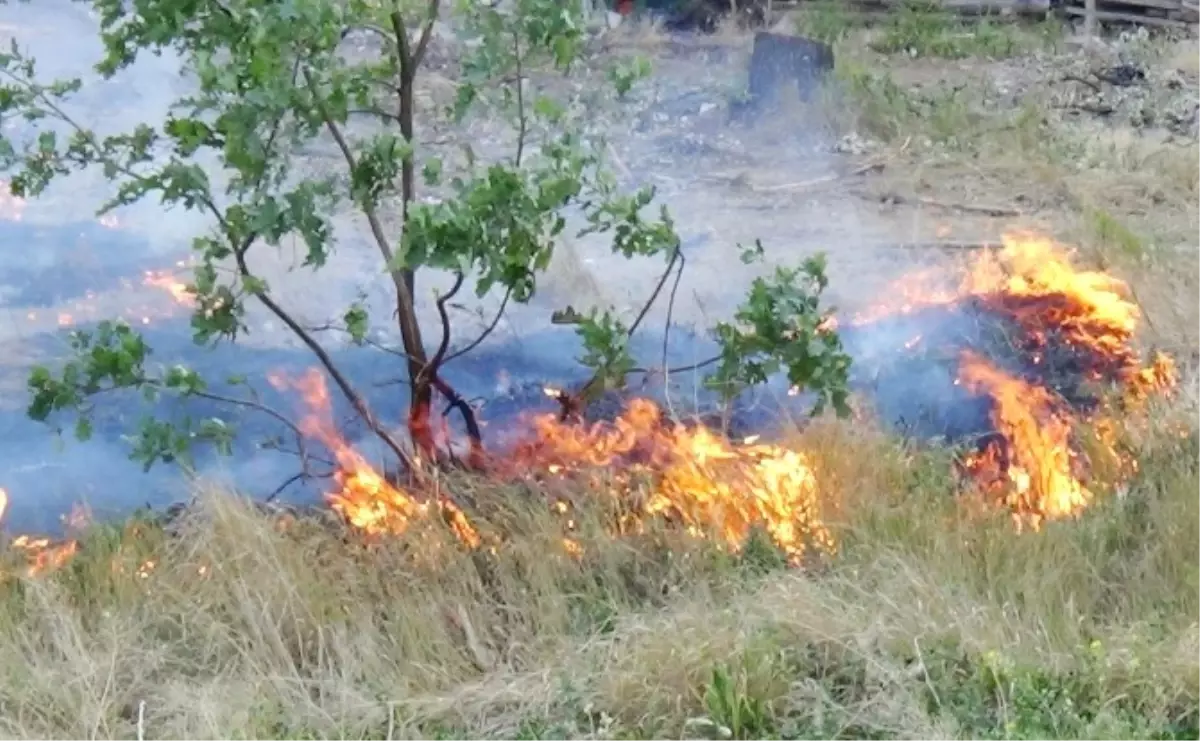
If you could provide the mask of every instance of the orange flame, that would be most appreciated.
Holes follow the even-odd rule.
[[[959,378],[972,392],[987,394],[993,401],[992,420],[1005,445],[988,445],[982,454],[967,457],[966,466],[986,484],[1009,489],[1004,496],[1019,520],[1024,519],[1036,529],[1044,518],[1054,519],[1079,514],[1090,502],[1094,495],[1073,475],[1074,454],[1070,446],[1072,423],[1058,408],[1058,404],[1048,391],[1002,372],[977,355],[967,352],[961,359]],[[1000,478],[1007,479],[1008,487],[1002,487]]]
[[[1132,341],[1142,315],[1124,282],[1103,272],[1075,269],[1068,251],[1050,239],[1026,233],[1006,234],[999,251],[980,254],[955,288],[945,286],[946,275],[924,270],[899,282],[894,300],[855,318],[859,325],[892,314],[971,299],[1014,320],[1023,334],[1017,339],[1030,354],[1035,365],[1057,344],[1085,351],[1094,364],[1081,370],[1087,381],[1115,379],[1125,402],[1143,401],[1149,394],[1166,392],[1178,383],[1173,359],[1158,352],[1144,364]],[[1113,425],[1098,412],[1083,420],[1047,388],[1001,371],[975,352],[961,356],[958,380],[972,392],[988,396],[993,403],[992,422],[1003,443],[990,443],[982,452],[968,457],[964,463],[986,490],[994,491],[1018,516],[1036,527],[1045,519],[1070,516],[1084,510],[1094,495],[1077,477],[1077,470],[1083,467],[1071,445],[1075,423],[1085,421],[1108,432],[1104,436],[1110,445],[1114,444]]]
[[[617,496],[622,516],[612,527],[614,535],[642,531],[649,519],[662,518],[697,536],[715,535],[730,551],[740,549],[753,529],[762,528],[794,563],[810,552],[831,553],[837,543],[823,520],[817,477],[805,453],[748,439],[737,444],[704,427],[672,424],[653,401],[635,398],[613,422],[582,425],[564,423],[551,414],[533,418],[531,433],[492,468],[500,479],[529,481],[568,480],[594,496]],[[979,255],[954,286],[946,283],[947,274],[928,271],[898,281],[893,302],[853,318],[857,325],[891,314],[970,299],[1012,318],[1021,331],[1020,341],[1036,362],[1060,344],[1087,349],[1097,368],[1083,368],[1084,375],[1117,380],[1126,403],[1174,388],[1178,376],[1172,359],[1160,353],[1144,364],[1132,343],[1141,315],[1124,282],[1101,272],[1075,269],[1066,251],[1047,238],[1017,234],[1005,236],[1001,251]],[[1081,420],[1093,425],[1107,444],[1116,445],[1114,419],[1097,412],[1085,420],[1050,388],[1003,370],[976,352],[959,356],[958,382],[973,393],[989,397],[995,438],[964,459],[963,465],[981,487],[1010,508],[1019,526],[1039,527],[1045,520],[1079,515],[1095,497],[1084,481],[1087,463],[1073,447],[1074,428]],[[314,368],[296,380],[271,375],[274,386],[298,390],[308,407],[299,425],[301,432],[328,447],[336,461],[335,486],[326,496],[330,507],[354,527],[372,536],[407,533],[417,521],[439,515],[465,546],[478,549],[484,540],[466,514],[445,495],[420,496],[384,475],[344,440],[334,425],[331,402],[321,373]],[[31,575],[61,565],[77,550],[77,543],[19,536],[10,546],[26,553]],[[184,284],[166,272],[149,272],[143,282],[167,292],[178,305],[193,304]],[[561,500],[550,506],[564,521],[563,550],[573,557],[583,556],[570,506]],[[8,504],[8,494],[0,488],[0,521]],[[833,332],[839,321],[831,315],[820,326]],[[905,345],[910,351],[923,341],[918,334]],[[140,573],[147,576],[155,565],[147,561]]]
[[[495,461],[496,474],[503,479],[520,480],[544,478],[571,479],[596,494],[615,494],[626,499],[626,518],[615,526],[614,534],[642,531],[645,519],[664,516],[698,537],[714,531],[731,550],[739,550],[754,527],[761,527],[794,562],[802,558],[810,545],[822,552],[834,551],[834,539],[820,519],[816,481],[810,464],[800,452],[770,445],[746,443],[734,444],[703,427],[668,426],[654,402],[635,398],[614,423],[579,426],[561,423],[551,414],[533,419],[533,434],[502,461]],[[422,501],[387,479],[351,448],[333,427],[330,400],[321,374],[313,369],[298,380],[271,379],[276,386],[292,386],[305,398],[309,409],[299,425],[303,433],[327,445],[337,461],[336,488],[326,495],[331,507],[355,527],[369,534],[399,534],[408,530],[413,521],[439,511],[463,543],[478,548],[482,540],[463,512],[447,500]],[[574,538],[563,538],[563,549],[577,557],[583,549]],[[568,519],[569,507],[558,501],[556,511]],[[564,519],[567,531],[575,530],[574,520]]]
[[[20,535],[10,541],[8,545],[10,550],[19,552],[26,562],[25,572],[27,576],[33,577],[61,567],[73,557],[78,549],[78,543],[74,540],[55,542],[48,538]],[[0,488],[0,521],[1,523],[9,505],[9,496],[5,488]]]
[[[149,271],[143,273],[143,284],[165,291],[179,305],[189,307],[194,304],[194,297],[188,289],[186,282],[179,279],[172,272],[163,270]],[[183,263],[179,263],[179,267],[183,267]]]
[[[632,514],[646,517],[663,516],[680,524],[697,536],[714,529],[731,550],[739,550],[753,527],[762,527],[788,556],[799,561],[810,545],[823,552],[834,551],[834,537],[822,522],[816,480],[811,465],[802,453],[778,446],[752,443],[734,444],[706,428],[667,424],[658,405],[646,399],[633,399],[616,421],[585,426],[564,424],[551,414],[534,419],[534,437],[517,448],[512,457],[511,469],[585,481],[600,468],[609,474],[602,485],[594,476],[590,479],[609,493],[618,493],[641,503]]]
[[[299,379],[287,379],[274,373],[268,380],[278,388],[292,387],[300,393],[310,408],[298,424],[303,433],[327,446],[333,454],[338,465],[335,475],[338,490],[326,494],[330,507],[355,527],[369,534],[400,534],[408,530],[414,520],[426,517],[436,510],[443,515],[452,529],[464,543],[475,547],[481,542],[480,537],[461,510],[449,500],[440,499],[433,503],[419,500],[388,480],[381,474],[343,439],[333,423],[332,405],[322,376],[318,370],[311,369]]]

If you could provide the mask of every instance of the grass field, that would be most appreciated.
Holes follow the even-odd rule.
[[[1097,500],[1077,519],[1049,523],[1038,532],[1018,532],[1007,513],[972,506],[953,477],[949,451],[920,448],[862,423],[820,422],[787,442],[809,455],[836,552],[794,569],[763,535],[731,555],[709,540],[655,528],[637,537],[612,538],[603,502],[577,516],[578,557],[563,549],[561,525],[533,492],[474,479],[448,482],[478,504],[471,521],[505,536],[495,553],[465,550],[436,518],[401,538],[367,541],[331,519],[267,515],[234,494],[199,487],[196,506],[168,528],[147,520],[92,525],[81,535],[79,552],[61,568],[34,578],[21,577],[15,553],[0,586],[0,735],[7,737],[143,738],[1196,738],[1200,735],[1200,474],[1196,378],[1189,372],[1177,395],[1119,433],[1140,464],[1131,481],[1096,483]],[[909,15],[882,29],[854,30],[828,6],[800,20],[801,28],[836,40],[846,95],[832,125],[874,136],[893,156],[876,188],[922,182],[991,202],[1018,189],[1048,230],[1069,237],[1095,262],[1128,280],[1144,301],[1149,339],[1187,361],[1197,348],[1196,263],[1197,150],[1194,140],[1155,149],[1123,129],[1102,141],[1094,131],[1047,120],[1048,101],[1033,94],[1022,109],[968,97],[947,72],[944,86],[911,84],[905,77],[1060,53],[1052,29],[988,26],[973,35]],[[1164,65],[1179,43],[1146,44],[1144,59]]]
[[[209,491],[169,535],[148,522],[92,528],[72,562],[49,576],[7,583],[0,612],[0,733],[10,737],[134,737],[140,724],[145,738],[658,737],[1188,738],[1198,734],[1197,548],[1200,544],[1196,436],[1146,432],[1136,441],[1142,471],[1121,496],[1105,495],[1078,521],[1052,523],[1039,533],[1018,534],[1006,514],[976,511],[957,500],[944,453],[909,449],[895,440],[839,425],[822,425],[793,442],[811,454],[839,552],[808,571],[789,569],[764,538],[752,539],[740,556],[664,531],[618,541],[602,533],[599,510],[580,517],[581,558],[566,555],[556,522],[524,492],[492,486],[474,493],[491,501],[483,526],[501,529],[509,538],[494,557],[465,552],[441,524],[369,547],[327,523],[270,518],[232,495]]]

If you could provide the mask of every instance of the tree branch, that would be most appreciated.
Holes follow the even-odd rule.
[[[656,302],[667,281],[674,269],[677,261],[682,259],[681,247],[678,240],[673,248],[667,266],[649,297],[627,332],[627,337],[631,337],[646,317],[652,307]]]
[[[357,160],[344,134],[320,97],[316,82],[306,68],[303,72],[307,86],[312,94],[316,105],[328,132],[334,140],[348,167],[352,171],[357,169]],[[397,273],[393,266],[394,254],[380,220],[373,204],[364,201],[360,205],[368,222],[373,237],[390,273],[395,277]],[[403,281],[396,279],[396,287],[402,297],[410,303],[412,299]]]
[[[422,372],[423,380],[427,379],[448,401],[450,405],[459,411],[467,431],[470,446],[469,463],[474,468],[482,467],[484,458],[481,429],[478,424],[473,408],[440,376],[440,369],[448,349],[451,337],[451,325],[446,306],[447,302],[460,290],[465,277],[460,271],[456,276],[455,283],[447,293],[439,297],[435,302],[442,326],[442,338],[438,350]]]
[[[456,350],[448,355],[443,362],[443,365],[474,350],[495,330],[504,314],[507,304],[510,299],[512,293],[512,289],[508,287],[497,312],[491,323],[472,342],[460,349]]]
[[[464,273],[458,271],[453,285],[447,293],[437,298],[435,303],[441,320],[442,330],[442,336],[440,344],[435,354],[426,366],[433,374],[437,373],[447,353],[451,337],[451,325],[446,308],[446,303],[457,294],[463,285],[465,278]]]
[[[347,111],[348,115],[360,115],[376,117],[387,123],[398,123],[399,120],[396,114],[376,108],[368,108],[366,109],[351,109]]]
[[[681,244],[676,241],[666,268],[658,280],[651,294],[630,326],[625,335],[627,341],[631,338],[648,314],[651,308],[656,302],[665,285],[675,268],[677,262],[682,259]],[[563,392],[555,396],[563,407],[561,417],[564,422],[570,417],[581,415],[584,407],[584,401],[602,377],[598,371],[574,394]]]
[[[410,59],[414,76],[417,69],[423,61],[425,55],[432,36],[432,30],[439,14],[440,0],[429,0],[427,14],[426,22],[418,41],[417,46]]]
[[[517,146],[514,158],[514,166],[520,168],[528,130],[527,114],[525,109],[524,96],[523,58],[521,53],[519,29],[514,28],[513,35],[516,84],[516,98],[518,110],[518,123]]]

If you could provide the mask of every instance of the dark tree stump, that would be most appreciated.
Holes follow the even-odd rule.
[[[748,99],[734,108],[734,117],[742,119],[778,108],[786,87],[794,86],[801,102],[810,101],[834,66],[834,52],[828,44],[801,37],[759,31],[754,37],[753,50],[750,62]]]

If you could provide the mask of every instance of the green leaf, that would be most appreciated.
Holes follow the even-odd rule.
[[[362,344],[366,337],[368,330],[369,319],[367,311],[359,302],[347,309],[343,317],[346,329],[352,340],[356,344]]]

